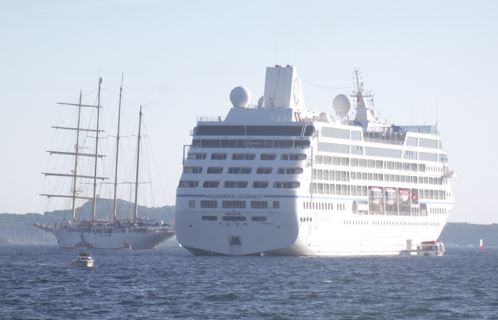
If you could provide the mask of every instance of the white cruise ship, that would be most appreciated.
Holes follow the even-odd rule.
[[[436,126],[400,126],[377,120],[370,103],[371,93],[365,90],[355,70],[357,84],[352,96],[341,94],[334,98],[333,105],[336,115],[310,110],[305,107],[297,68],[277,66],[267,68],[264,95],[255,107],[249,107],[250,93],[246,88],[236,87],[229,96],[233,106],[226,117],[200,118],[192,133],[192,145],[184,147],[183,172],[177,190],[175,226],[177,238],[181,245],[194,254],[251,255],[255,254],[310,255],[397,255],[403,253],[413,253],[421,242],[437,240],[454,205],[449,180],[457,175],[449,166]],[[354,120],[349,120],[352,107],[356,108]]]

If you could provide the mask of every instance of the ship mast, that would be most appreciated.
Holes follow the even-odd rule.
[[[80,95],[78,109],[78,113],[77,134],[75,148],[75,154],[74,175],[73,179],[72,206],[72,222],[75,223],[76,219],[75,212],[76,214],[76,201],[77,189],[76,191],[77,185],[77,180],[78,158],[79,147],[80,125],[81,119],[82,97],[82,90],[80,90]]]
[[[99,80],[98,93],[97,114],[96,138],[95,147],[95,155],[94,174],[93,181],[94,179],[93,188],[93,199],[92,218],[92,222],[96,220],[96,202],[97,182],[97,178],[98,156],[98,152],[99,132],[100,104],[101,84],[103,80],[101,77]]]
[[[84,107],[96,108],[98,106],[82,104],[82,92],[80,89],[80,98],[78,103],[72,103],[58,102],[58,104],[78,107],[78,123],[76,127],[69,127],[53,126],[54,129],[71,130],[76,130],[76,139],[74,148],[74,152],[56,151],[48,151],[50,155],[75,156],[74,168],[71,173],[56,173],[48,172],[42,173],[46,176],[56,176],[73,179],[71,194],[41,194],[41,196],[45,196],[49,198],[53,197],[64,198],[72,198],[72,217],[73,223],[76,219],[75,215],[76,209],[76,199],[94,200],[95,198],[84,196],[80,196],[77,187],[77,180],[81,179],[94,179],[104,180],[108,178],[104,177],[99,177],[95,175],[86,175],[78,174],[78,163],[81,157],[88,157],[102,158],[105,156],[92,153],[84,153],[80,152],[81,147],[80,144],[80,140],[81,132],[93,132],[98,133],[103,130],[86,128],[81,128],[81,114]]]
[[[113,221],[116,221],[117,217],[117,189],[118,181],[117,183],[118,175],[118,167],[119,151],[120,133],[120,129],[121,107],[122,98],[123,80],[123,73],[122,76],[122,80],[120,90],[119,102],[118,117],[117,135],[116,140],[116,158],[115,169],[114,190],[114,204],[113,217]]]
[[[134,217],[134,221],[137,221],[138,217],[138,197],[139,177],[139,169],[140,151],[141,131],[142,108],[142,106],[141,105],[140,107],[139,120],[139,124],[137,140],[137,165],[136,170],[135,191],[135,206]]]

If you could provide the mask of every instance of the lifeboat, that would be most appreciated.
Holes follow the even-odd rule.
[[[399,189],[398,194],[399,192],[399,196],[400,202],[407,202],[409,199],[409,191],[406,189]]]
[[[379,205],[382,201],[382,191],[380,188],[376,187],[369,187],[369,194],[370,202],[375,205]]]
[[[443,243],[439,241],[423,241],[417,248],[417,255],[420,256],[443,256],[445,252],[445,247]]]
[[[392,188],[385,188],[385,196],[387,205],[394,205],[396,202],[396,191]]]

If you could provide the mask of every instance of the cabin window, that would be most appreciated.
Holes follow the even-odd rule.
[[[275,160],[276,156],[276,154],[268,154],[263,153],[262,155],[261,153],[260,160]]]
[[[368,160],[368,168],[375,168],[375,160]]]
[[[278,174],[299,174],[303,173],[303,169],[301,168],[278,168],[277,173]],[[318,179],[321,179],[321,174],[322,170],[318,170],[319,172]],[[328,177],[328,174],[327,175]]]
[[[254,160],[255,158],[255,154],[244,154],[234,153],[232,156],[232,160]]]
[[[272,168],[266,168],[260,167],[259,169],[258,167],[256,173],[259,174],[271,174],[272,170]]]
[[[221,174],[223,172],[223,168],[221,167],[210,167],[207,169],[207,173],[210,174]]]
[[[268,207],[268,202],[266,201],[251,201],[251,208],[254,209],[267,209]]]
[[[217,188],[219,185],[219,181],[204,181],[203,186],[203,188]]]
[[[244,201],[223,201],[222,203],[222,207],[226,209],[227,208],[246,208],[246,202]]]
[[[317,186],[317,184],[315,183],[310,183],[310,193],[312,194],[316,194]]]
[[[225,160],[227,158],[227,154],[225,153],[214,153],[211,155],[211,159],[214,160]]]
[[[191,173],[198,174],[202,173],[202,169],[204,168],[200,167],[184,167],[183,173]]]
[[[281,160],[296,160],[300,161],[301,160],[305,160],[306,158],[306,154],[282,154],[281,156]]]
[[[217,201],[207,200],[202,200],[201,203],[201,208],[217,208]]]
[[[225,181],[224,184],[224,188],[246,188],[248,184],[248,182],[246,181]]]
[[[267,188],[269,183],[270,182],[264,181],[256,181],[254,182],[253,183],[253,188]]]
[[[299,188],[300,184],[299,182],[274,182],[274,183],[273,187],[276,188],[293,189]],[[316,187],[316,184],[312,184],[315,185]]]
[[[252,170],[252,168],[248,167],[231,167],[228,169],[228,173],[231,174],[250,174]]]
[[[188,153],[187,159],[192,160],[201,160],[206,159],[206,153]]]
[[[250,140],[250,147],[253,148],[272,148],[273,146],[273,140]]]
[[[179,183],[179,187],[182,188],[196,188],[198,185],[198,181],[189,181],[181,180]]]

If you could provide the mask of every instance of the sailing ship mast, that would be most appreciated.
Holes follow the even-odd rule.
[[[139,119],[139,124],[137,140],[137,165],[136,170],[135,191],[135,204],[134,217],[134,221],[137,221],[138,217],[138,196],[139,176],[139,168],[140,152],[141,132],[142,112],[142,106],[140,106]]]
[[[72,211],[72,222],[74,223],[76,220],[76,210],[77,180],[78,160],[79,144],[80,128],[81,116],[82,94],[82,90],[80,90],[79,104],[78,109],[78,115],[77,132],[75,148],[75,158],[74,171],[73,184]]]
[[[97,179],[98,157],[98,153],[99,133],[100,111],[100,102],[101,88],[101,84],[104,78],[100,78],[99,81],[98,92],[97,115],[96,133],[95,146],[95,157],[94,168],[93,197],[92,220],[93,223],[96,219],[96,199],[97,183]]]
[[[117,189],[118,181],[117,183],[118,175],[118,165],[119,153],[120,131],[121,107],[122,98],[123,80],[123,73],[122,75],[122,79],[121,83],[119,99],[118,118],[117,132],[116,143],[116,150],[115,169],[114,190],[114,200],[113,217],[113,221],[117,221]]]
[[[74,148],[74,152],[54,151],[46,151],[53,155],[75,156],[74,168],[72,174],[60,173],[42,173],[46,176],[59,176],[73,179],[72,187],[72,191],[70,195],[56,194],[41,194],[41,196],[45,196],[48,198],[54,197],[65,198],[72,198],[72,222],[75,223],[76,219],[76,199],[94,200],[94,206],[95,208],[96,188],[96,179],[103,180],[108,179],[105,177],[101,177],[97,176],[97,168],[96,166],[98,158],[102,158],[105,156],[97,154],[97,147],[95,153],[80,153],[80,134],[82,131],[89,132],[95,132],[97,136],[97,143],[99,132],[102,132],[97,124],[97,129],[89,129],[81,128],[81,112],[83,107],[88,107],[100,109],[100,85],[103,79],[99,79],[99,87],[98,106],[92,105],[86,105],[82,104],[82,91],[80,91],[79,103],[76,104],[60,102],[57,104],[74,106],[78,107],[78,118],[76,127],[67,127],[53,126],[54,129],[71,130],[76,130],[76,139]],[[95,164],[94,175],[84,175],[78,174],[78,168],[79,158],[80,156],[89,157],[95,157]],[[88,179],[94,179],[94,196],[92,197],[78,196],[79,193],[77,189],[77,182],[79,178]],[[94,220],[95,210],[91,218]]]

